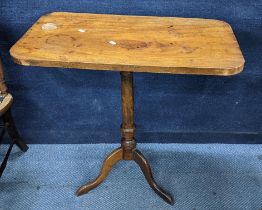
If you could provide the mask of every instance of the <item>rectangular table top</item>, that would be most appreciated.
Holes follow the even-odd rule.
[[[11,48],[10,52],[15,62],[24,65],[71,68],[103,70],[128,71],[135,72],[148,72],[182,74],[221,75],[230,75],[239,73],[243,68],[244,64],[244,60],[238,44],[230,25],[222,21],[216,20],[191,18],[136,16],[94,14],[56,12],[41,17],[23,37]]]

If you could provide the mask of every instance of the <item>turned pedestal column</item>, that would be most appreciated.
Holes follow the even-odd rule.
[[[154,191],[163,199],[170,204],[174,204],[172,197],[161,188],[157,184],[154,180],[151,169],[149,164],[145,158],[140,151],[136,149],[136,142],[134,136],[135,129],[134,118],[134,106],[133,83],[133,73],[129,72],[121,72],[121,82],[122,104],[122,118],[121,131],[122,135],[121,146],[112,152],[105,160],[99,175],[95,180],[88,183],[79,188],[76,194],[79,196],[89,192],[91,190],[99,185],[105,179],[112,168],[118,161],[123,160],[134,160],[138,164],[145,176],[149,184]]]

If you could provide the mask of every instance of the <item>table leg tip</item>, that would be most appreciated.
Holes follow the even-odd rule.
[[[175,200],[170,196],[166,196],[164,199],[167,203],[173,206],[175,204]]]
[[[78,197],[85,194],[87,192],[85,192],[80,188],[75,192],[77,193],[75,193],[77,197]]]

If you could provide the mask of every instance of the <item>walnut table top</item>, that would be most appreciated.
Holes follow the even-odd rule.
[[[240,50],[236,39],[231,28],[227,23],[217,20],[189,18],[114,15],[55,12],[41,17],[23,37],[14,45],[10,51],[11,55],[16,62],[23,65],[87,69],[141,72],[147,72],[181,74],[224,75],[230,75],[238,73],[243,69],[244,63],[244,59]]]

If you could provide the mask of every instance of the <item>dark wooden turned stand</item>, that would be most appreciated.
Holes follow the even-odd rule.
[[[122,120],[121,131],[122,135],[121,146],[112,152],[104,161],[101,171],[99,175],[95,180],[88,183],[80,187],[76,192],[77,196],[83,195],[98,186],[107,176],[112,168],[118,161],[123,160],[134,160],[138,164],[145,176],[149,184],[154,191],[163,199],[170,204],[173,204],[174,202],[173,198],[160,187],[158,186],[153,177],[151,169],[149,164],[143,155],[140,151],[136,149],[136,141],[134,135],[135,131],[134,116],[134,107],[133,84],[133,72],[121,72],[121,79],[122,101]]]

